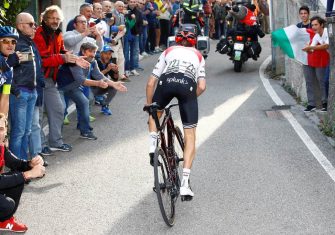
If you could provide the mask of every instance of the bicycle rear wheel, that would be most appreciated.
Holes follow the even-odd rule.
[[[184,140],[183,135],[179,127],[177,126],[175,126],[174,143],[174,149],[176,156],[176,164],[177,164],[176,168],[178,173],[177,178],[178,192],[178,196],[179,194],[179,189],[181,185],[181,181],[180,177],[182,174],[182,164],[178,164],[183,160],[184,144]]]
[[[175,217],[175,202],[171,194],[173,189],[173,185],[170,180],[168,168],[167,161],[166,157],[163,151],[159,147],[158,151],[156,150],[154,158],[154,169],[155,185],[155,189],[161,213],[164,220],[167,225],[172,227],[174,225]]]

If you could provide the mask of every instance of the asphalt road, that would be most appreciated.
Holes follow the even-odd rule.
[[[259,75],[259,69],[262,63],[270,54],[270,43],[268,35],[262,42],[263,50],[261,58],[257,61],[247,61],[241,73],[234,73],[232,64],[225,55],[214,53],[216,43],[212,41],[212,50],[206,62],[207,82],[207,90],[199,99],[198,151],[191,174],[191,181],[195,196],[192,202],[179,202],[177,206],[176,225],[168,229],[161,217],[156,197],[152,190],[153,182],[153,171],[147,155],[148,147],[147,116],[142,110],[145,99],[145,87],[146,81],[159,55],[142,60],[141,65],[146,70],[126,84],[129,93],[117,95],[112,104],[113,115],[109,118],[100,114],[98,107],[93,107],[93,111],[98,120],[92,125],[99,140],[91,141],[79,139],[79,133],[75,128],[75,114],[71,118],[71,125],[64,127],[64,137],[74,148],[71,153],[60,153],[48,158],[49,164],[46,177],[31,183],[25,188],[20,207],[15,216],[30,227],[26,234],[203,234],[335,234],[335,183],[317,161],[286,119],[280,114],[266,115],[266,111],[271,110],[274,103],[264,88]],[[335,152],[315,125],[303,113],[303,107],[299,105],[283,90],[278,81],[271,80],[271,84],[282,100],[292,106],[290,111],[331,163],[335,165]]]

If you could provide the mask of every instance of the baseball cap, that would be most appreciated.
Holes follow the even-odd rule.
[[[106,52],[110,51],[114,52],[112,48],[107,44],[105,45],[104,45],[101,51],[102,52]]]

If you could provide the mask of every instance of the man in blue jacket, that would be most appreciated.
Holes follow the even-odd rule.
[[[33,39],[36,29],[34,18],[28,13],[21,13],[17,16],[16,23],[16,27],[19,33],[19,38],[17,43],[16,50],[21,52],[24,56],[19,65],[13,67],[13,79],[11,88],[10,103],[10,114],[11,128],[10,137],[11,141],[9,147],[12,152],[19,158],[27,160],[28,158],[28,141],[31,131],[32,119],[34,112],[35,105],[37,97],[37,91],[36,89],[38,82],[43,88],[44,84],[44,78],[41,69],[41,58]],[[35,151],[30,153],[31,157],[34,157],[41,152],[41,148]]]

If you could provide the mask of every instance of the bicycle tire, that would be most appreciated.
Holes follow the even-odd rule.
[[[178,177],[177,181],[178,187],[178,196],[179,194],[179,189],[181,185],[181,182],[180,175],[182,175],[182,168],[180,164],[178,163],[183,160],[184,144],[184,140],[183,135],[179,127],[177,126],[175,126],[174,143],[174,150],[176,154],[177,160],[177,166],[176,166],[178,173]]]
[[[154,170],[155,186],[158,202],[162,216],[166,224],[171,227],[174,225],[175,217],[175,202],[171,195],[172,185],[169,181],[169,175],[166,157],[163,151],[160,148],[155,151],[154,160]]]

